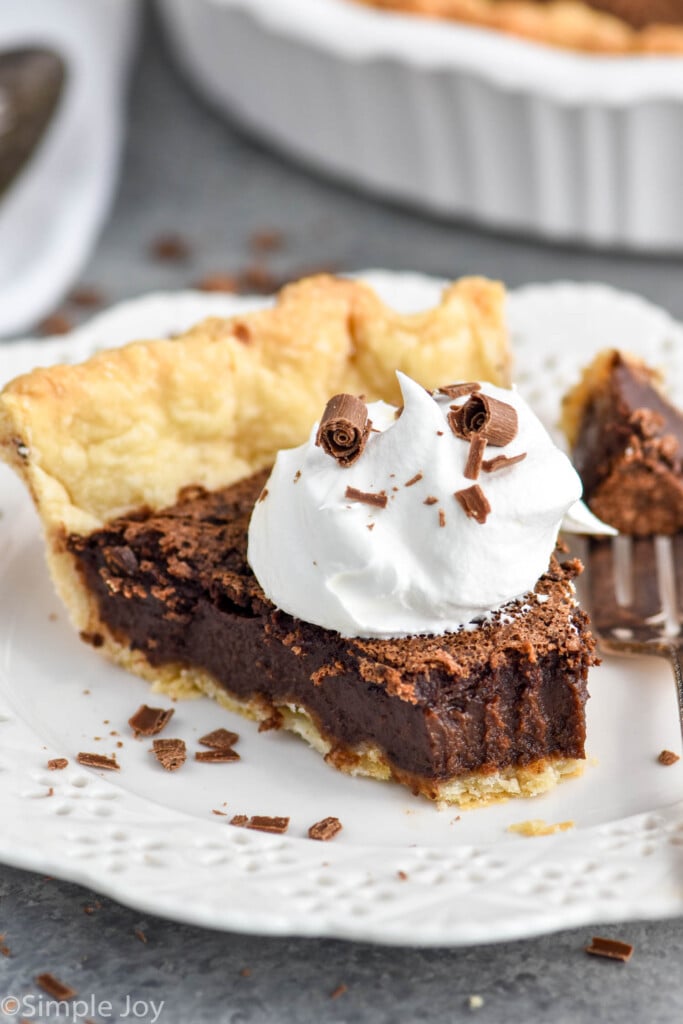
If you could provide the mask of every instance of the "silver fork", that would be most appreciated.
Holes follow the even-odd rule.
[[[681,732],[683,737],[683,670],[681,665],[683,609],[683,533],[672,537],[662,536],[638,538],[622,535],[612,538],[588,538],[585,559],[587,571],[585,583],[594,634],[602,651],[619,655],[655,655],[669,659],[674,671]]]

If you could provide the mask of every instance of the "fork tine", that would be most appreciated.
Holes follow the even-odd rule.
[[[673,546],[673,555],[675,571],[677,604],[679,609],[683,609],[683,533],[679,533],[672,538]]]
[[[641,620],[647,620],[659,614],[663,610],[662,589],[659,570],[667,566],[666,552],[663,552],[662,564],[660,566],[658,542],[667,538],[635,537],[632,542],[633,562],[633,598],[631,609],[634,616]],[[668,599],[670,590],[665,590]],[[673,599],[675,604],[675,589]]]
[[[676,571],[674,561],[673,546],[671,537],[665,536],[657,536],[654,541],[657,572],[657,580],[661,606],[660,625],[662,636],[673,639],[679,635],[680,627],[678,608]]]
[[[657,579],[655,551],[651,538],[632,538],[618,537],[613,539],[593,538],[589,540],[588,578],[589,604],[595,632],[605,641],[618,640],[644,643],[659,638],[661,633],[657,622],[647,621],[659,616],[662,606]]]

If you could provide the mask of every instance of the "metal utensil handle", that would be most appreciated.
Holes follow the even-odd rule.
[[[683,669],[680,658],[681,652],[679,646],[669,643],[666,647],[666,653],[673,667],[676,685],[678,710],[682,736],[683,738]]]

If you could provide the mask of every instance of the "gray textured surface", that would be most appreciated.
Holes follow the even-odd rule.
[[[97,1022],[123,1019],[129,1000],[164,1001],[160,1024],[335,1022],[394,1024],[419,1020],[443,1024],[474,1018],[481,1024],[528,1022],[667,1022],[678,1020],[683,1012],[683,986],[680,973],[683,925],[677,922],[584,929],[534,941],[451,951],[391,950],[344,943],[255,938],[213,933],[148,918],[104,900],[92,914],[83,913],[98,898],[74,886],[0,867],[0,930],[13,955],[0,958],[0,997],[38,995],[33,976],[47,969],[79,989],[81,998],[112,1002],[112,1009],[83,1015]],[[132,90],[130,135],[117,207],[83,280],[100,285],[110,300],[190,283],[209,271],[237,271],[249,261],[247,238],[255,229],[278,228],[285,233],[288,245],[268,262],[275,274],[290,274],[315,266],[349,269],[378,266],[448,275],[475,271],[504,278],[510,285],[560,278],[603,280],[640,291],[683,317],[682,262],[595,254],[506,239],[459,226],[445,225],[362,198],[314,178],[247,141],[204,108],[169,67],[160,45],[150,29]],[[194,243],[194,256],[188,264],[162,265],[146,257],[150,239],[169,231],[179,231]],[[582,948],[592,933],[616,935],[636,944],[634,959],[626,966],[587,957]],[[31,1015],[25,1003],[26,1019],[72,1019],[47,1012]],[[470,994],[481,994],[485,1005],[475,1012],[467,1006]],[[140,1005],[141,1020],[152,1021],[154,1012]],[[342,983],[348,990],[332,1001],[329,994]],[[146,945],[135,934],[136,928],[146,933]]]

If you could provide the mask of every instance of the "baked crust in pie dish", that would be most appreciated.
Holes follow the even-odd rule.
[[[285,287],[272,308],[232,318],[207,320],[180,337],[132,344],[100,353],[81,365],[39,369],[10,383],[0,395],[0,452],[27,483],[43,523],[51,573],[76,629],[107,657],[175,697],[204,693],[267,727],[287,728],[301,735],[334,766],[348,773],[395,779],[433,799],[468,805],[516,795],[535,795],[582,769],[587,675],[595,649],[585,618],[576,606],[571,581],[577,567],[552,564],[539,592],[509,611],[509,642],[501,655],[495,631],[478,654],[470,639],[462,638],[462,663],[429,638],[386,641],[347,642],[354,648],[331,656],[339,635],[287,617],[269,604],[244,562],[245,530],[237,521],[249,507],[230,496],[248,489],[281,449],[302,444],[331,394],[344,391],[397,403],[396,368],[430,388],[456,378],[510,384],[510,355],[504,322],[502,285],[470,277],[448,286],[437,308],[406,316],[388,309],[365,284],[320,276]],[[314,696],[357,687],[364,703],[356,719],[370,724],[353,738],[335,736]],[[375,731],[372,716],[378,701],[424,734],[415,770]],[[207,619],[218,622],[217,636],[227,657],[242,649],[240,666],[255,663],[268,678],[268,686],[240,687],[221,677],[221,657],[212,663],[204,627]],[[475,711],[454,707],[465,698],[444,697],[440,712],[430,696],[439,675],[474,698]],[[468,738],[482,752],[453,761],[452,738]],[[297,660],[291,674],[303,691],[282,689],[284,656]],[[195,626],[200,629],[196,659],[183,644]],[[494,678],[508,678],[508,708],[493,687]],[[401,735],[410,742],[411,725]]]
[[[519,36],[540,43],[599,54],[627,55],[632,54],[683,54],[683,4],[678,0],[655,0],[650,5],[642,0],[542,0],[411,0],[355,0],[380,9],[463,22]]]

